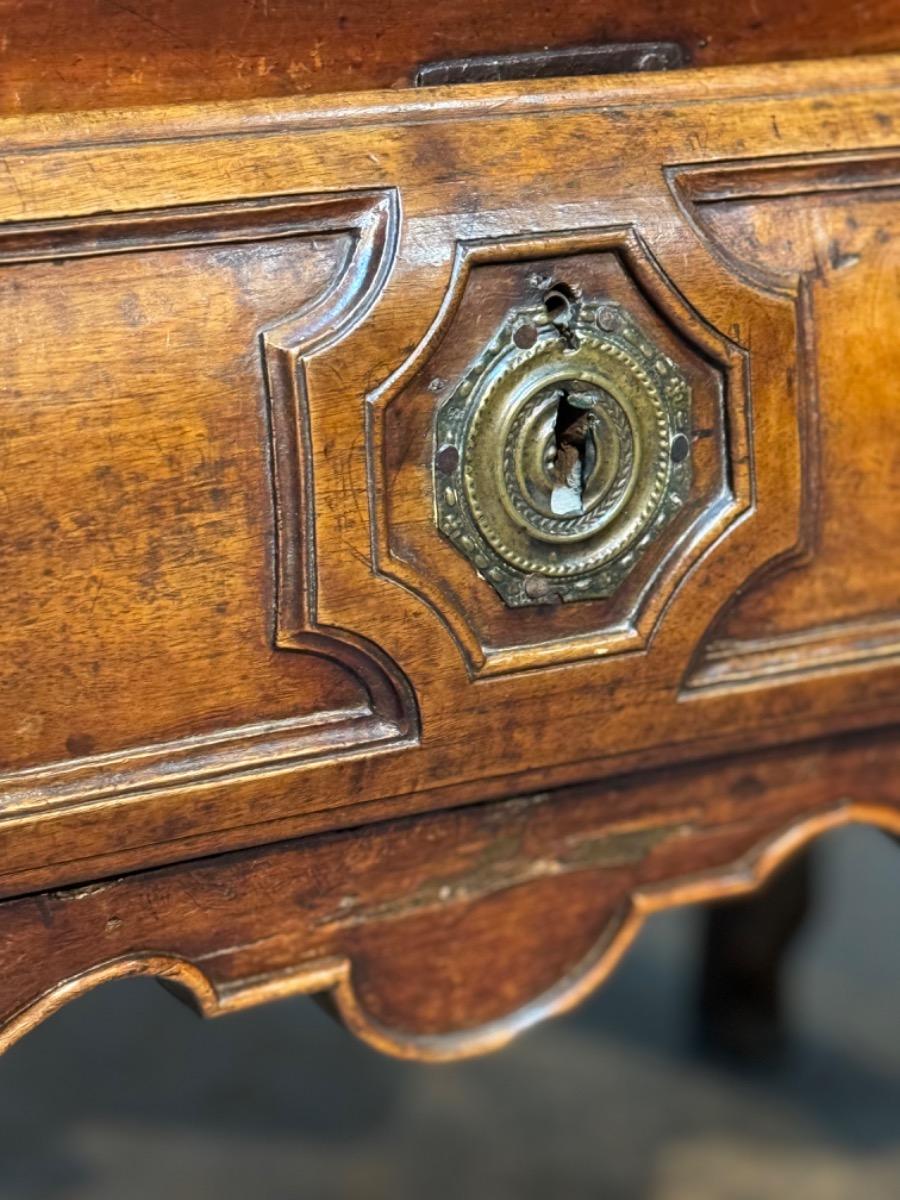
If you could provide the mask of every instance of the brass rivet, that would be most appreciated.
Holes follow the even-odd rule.
[[[513,340],[516,346],[522,349],[527,349],[532,347],[537,342],[538,332],[534,324],[526,323],[517,327],[513,335]]]
[[[545,600],[549,598],[553,595],[553,588],[550,582],[545,578],[536,574],[531,574],[524,580],[524,589],[528,597],[533,600]]]

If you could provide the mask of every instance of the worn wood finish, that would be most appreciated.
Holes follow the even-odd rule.
[[[285,992],[326,990],[353,1028],[394,1052],[441,1058],[499,1044],[525,1023],[569,1004],[608,971],[649,909],[747,887],[802,839],[849,818],[900,827],[896,728],[900,721],[900,614],[897,386],[900,301],[900,58],[889,56],[626,77],[56,116],[46,114],[0,120],[0,536],[3,556],[0,826],[1,1007],[8,1041],[66,997],[103,978],[142,970],[171,977],[209,1014]],[[691,387],[691,480],[679,508],[607,598],[511,609],[435,523],[435,415],[511,309],[541,302],[552,283],[620,304]]]
[[[457,1058],[498,1048],[540,1019],[566,1011],[606,977],[653,910],[751,890],[812,836],[850,821],[866,821],[900,833],[900,805],[896,788],[900,746],[893,735],[867,736],[617,780],[602,788],[581,787],[307,839],[0,904],[0,1047],[11,1043],[65,1002],[106,980],[137,974],[156,976],[209,1017],[298,993],[321,995],[352,1031],[386,1053],[426,1060]]]
[[[846,569],[857,572],[853,619],[879,620],[887,630],[875,654],[793,660],[773,676],[738,665],[740,686],[713,686],[723,636],[712,625],[740,591],[762,599],[777,568],[801,569],[819,536],[854,547],[861,528],[886,530],[866,551],[891,561],[897,492],[848,490],[847,477],[884,452],[894,392],[890,342],[831,392],[816,381],[851,359],[838,339],[816,342],[811,296],[832,271],[874,279],[888,309],[897,268],[891,125],[899,106],[894,59],[647,77],[616,84],[571,83],[542,94],[525,85],[448,89],[401,102],[375,95],[359,105],[202,109],[96,119],[79,131],[63,120],[10,121],[0,192],[4,365],[6,727],[1,887],[8,893],[341,824],[610,774],[629,764],[664,762],[897,719],[896,601],[876,582],[867,613],[863,558],[849,550]],[[573,284],[617,296],[695,380],[695,484],[684,513],[611,600],[511,611],[433,526],[430,418],[496,320],[544,270],[571,273]],[[857,247],[852,268],[817,255],[818,275],[764,275],[741,260],[747,230],[703,232],[710,210],[758,207],[780,226],[782,201],[796,205],[879,203],[881,238]],[[780,620],[815,637],[844,620],[851,588],[845,573],[813,566],[822,578],[812,610],[800,588],[786,597]],[[837,463],[825,469],[818,430],[838,420],[855,422]],[[737,153],[755,164],[748,178],[720,179]],[[849,171],[861,187],[834,190]]]
[[[65,0],[0,0],[0,112],[30,112],[333,92],[409,85],[419,65],[435,60],[593,43],[670,40],[678,43],[697,66],[900,50],[900,20],[893,0],[801,0],[789,6],[776,0],[757,0],[752,6],[726,5],[711,0],[636,0],[625,6],[613,0],[523,0],[513,6],[506,0],[444,0],[440,7],[403,0],[243,0]]]

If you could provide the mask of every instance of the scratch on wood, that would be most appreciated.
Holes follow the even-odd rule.
[[[410,894],[394,897],[360,908],[357,897],[347,894],[338,901],[337,909],[315,921],[316,927],[344,928],[391,920],[401,920],[437,907],[477,901],[493,894],[539,880],[579,872],[621,868],[639,863],[664,841],[691,833],[693,825],[682,822],[658,826],[609,830],[595,834],[573,836],[567,839],[558,853],[538,858],[528,857],[517,834],[510,834],[492,842],[482,850],[475,863],[459,874],[427,881]]]

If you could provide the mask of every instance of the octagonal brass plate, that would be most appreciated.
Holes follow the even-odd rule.
[[[434,492],[438,528],[511,606],[611,596],[637,559],[686,499],[691,485],[690,389],[680,369],[646,337],[622,305],[600,300],[585,302],[559,291],[542,305],[514,310],[438,412],[435,431]]]

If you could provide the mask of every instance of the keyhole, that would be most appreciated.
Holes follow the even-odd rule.
[[[554,429],[555,453],[553,461],[553,476],[554,484],[551,494],[551,511],[557,515],[568,515],[579,514],[583,511],[584,492],[595,465],[596,451],[591,429],[593,421],[592,413],[572,404],[564,391],[558,405]]]
[[[574,351],[578,346],[578,340],[572,327],[577,315],[578,303],[574,291],[564,283],[557,283],[544,295],[544,306],[549,319],[567,348]]]

